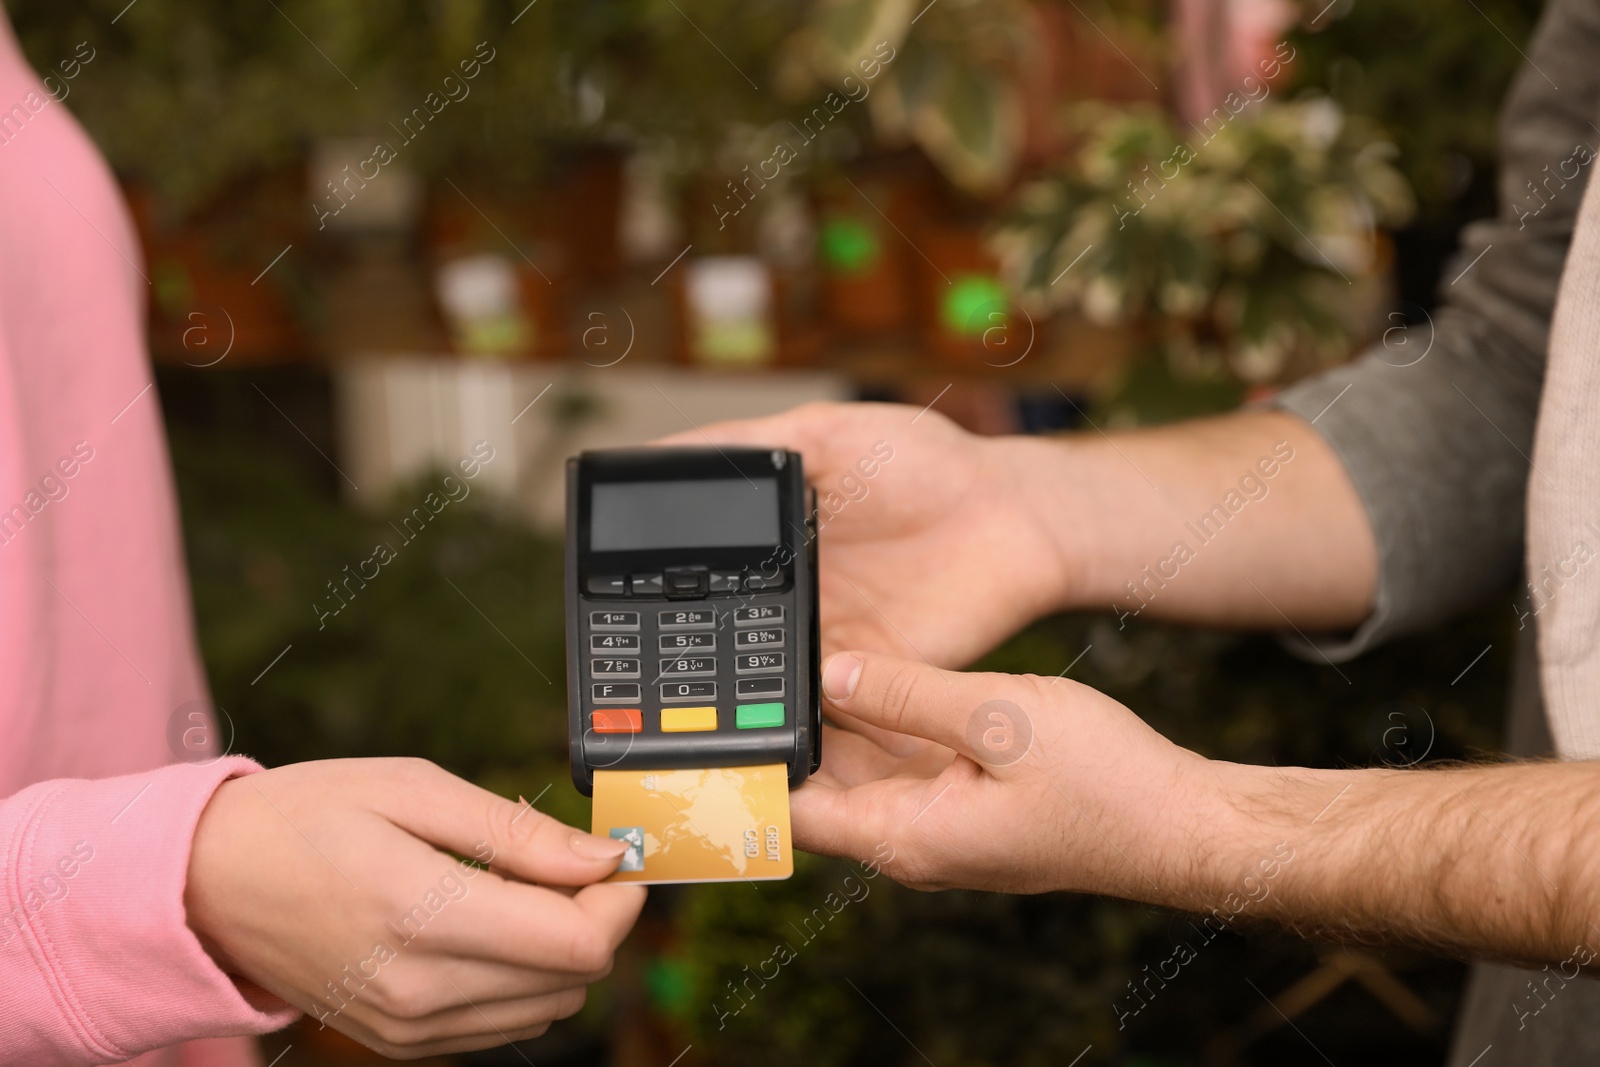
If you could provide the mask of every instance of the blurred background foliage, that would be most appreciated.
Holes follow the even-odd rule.
[[[936,166],[951,195],[933,214],[990,217],[1007,205],[1014,247],[1009,280],[1021,295],[1121,325],[1160,348],[1180,377],[1234,376],[1247,384],[1293,380],[1388,327],[1377,307],[1392,284],[1412,321],[1433,305],[1435,283],[1461,223],[1493,210],[1494,116],[1538,11],[1538,0],[1484,0],[1466,12],[1449,0],[1304,3],[1288,21],[1283,40],[1294,56],[1280,85],[1196,162],[1177,192],[1158,199],[1132,236],[1117,229],[1057,292],[1047,284],[1105,224],[1114,199],[1180,136],[1172,83],[1197,50],[1171,33],[1166,11],[1210,0],[1076,4],[1073,0],[811,0],[702,0],[689,12],[671,0],[509,6],[481,0],[408,0],[379,6],[354,0],[283,0],[266,13],[207,0],[169,0],[121,18],[118,0],[69,7],[46,0],[6,0],[29,55],[45,67],[88,40],[95,74],[71,84],[70,104],[155,220],[222,213],[215,225],[254,233],[250,259],[270,257],[306,219],[303,204],[280,202],[262,183],[337,138],[393,137],[404,166],[437,189],[445,182],[513,202],[599,147],[646,154],[677,195],[714,201],[741,164],[760,157],[881,42],[895,55],[861,106],[843,109],[799,170],[778,182],[818,190],[834,174],[898,149],[915,149]],[[494,56],[449,117],[405,142],[394,122],[443,94],[444,79],[475,54]],[[280,279],[300,318],[315,327],[326,317],[318,281],[290,263]],[[1329,101],[1338,117],[1320,160],[1303,166],[1314,132],[1305,96]],[[687,218],[688,235],[704,248],[731,243],[709,211]],[[1218,219],[1231,214],[1261,243],[1218,236]],[[777,195],[759,205],[766,234],[784,229]],[[1166,277],[1149,279],[1125,265],[1154,251]],[[1383,143],[1416,199],[1380,173]],[[1137,132],[1149,151],[1129,151],[1117,133]],[[1257,205],[1246,180],[1265,190],[1280,210]],[[1086,122],[1080,99],[1098,100],[1098,117]],[[1093,26],[1092,34],[1059,29],[1070,18]],[[905,215],[891,206],[883,217],[905,232]],[[956,263],[935,252],[935,268],[947,275]]]
[[[507,5],[477,0],[419,0],[378,4],[347,0],[282,0],[266,10],[201,0],[171,0],[107,26],[121,5],[102,1],[68,9],[49,0],[9,0],[7,6],[30,56],[66,56],[80,39],[94,43],[98,76],[76,87],[72,107],[120,173],[152,188],[176,211],[196,208],[237,180],[299,160],[311,138],[383,133],[432,93],[444,96],[443,79],[488,41],[494,77],[469,81],[472,118],[433,126],[404,149],[407,165],[427,174],[474,175],[517,186],[538,178],[563,141],[603,138],[619,130],[640,131],[688,146],[701,146],[769,107],[771,98],[732,89],[748,88],[736,66],[759,72],[802,10],[789,3],[712,0],[694,5],[697,18],[718,27],[728,63],[706,62],[703,39],[689,19],[661,0],[629,0],[600,4],[530,4],[510,26]]]
[[[1368,121],[1347,117],[1326,98],[1314,97],[1286,104],[1260,103],[1261,112],[1235,120],[1222,108],[1206,127],[1182,129],[1158,111],[1084,105],[1082,144],[1063,167],[1024,186],[1003,236],[1022,295],[1042,306],[1072,306],[1098,324],[1161,323],[1157,342],[1177,367],[1226,367],[1240,382],[1258,383],[1299,375],[1344,358],[1363,326],[1348,310],[1350,278],[1368,276],[1388,246],[1375,240],[1375,225],[1390,228],[1410,221],[1414,204],[1407,184],[1391,163],[1395,150]]]
[[[1474,0],[1475,16],[1470,18],[1449,0],[1419,0],[1404,5],[1337,0],[1313,29],[1294,38],[1301,55],[1300,84],[1323,89],[1350,112],[1375,119],[1391,134],[1398,148],[1398,164],[1418,194],[1423,220],[1458,221],[1463,209],[1472,218],[1492,213],[1497,107],[1522,60],[1517,45],[1527,42],[1543,4],[1540,0]],[[1448,105],[1441,93],[1448,86]]]
[[[1447,0],[1417,0],[1413,3],[1375,3],[1338,0],[1313,29],[1296,35],[1293,42],[1301,54],[1298,84],[1324,91],[1350,112],[1379,122],[1398,148],[1397,163],[1416,193],[1419,209],[1416,221],[1393,234],[1398,248],[1396,279],[1398,292],[1413,322],[1422,308],[1432,308],[1444,262],[1454,250],[1456,232],[1469,220],[1492,215],[1496,209],[1495,169],[1498,107],[1517,70],[1543,0],[1474,0],[1467,11]]]

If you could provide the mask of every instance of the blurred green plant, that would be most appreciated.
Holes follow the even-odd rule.
[[[785,45],[778,66],[778,84],[794,98],[835,88],[848,77],[860,82],[862,60],[892,56],[866,100],[876,135],[888,145],[917,144],[956,186],[975,193],[994,193],[1013,175],[1021,149],[1023,120],[1021,75],[1032,52],[1029,5],[1022,0],[934,5],[922,0],[820,0]],[[910,34],[913,22],[919,23],[915,37]]]
[[[1350,112],[1377,121],[1398,144],[1397,164],[1417,193],[1424,220],[1453,218],[1452,205],[1473,188],[1478,200],[1467,208],[1467,218],[1489,214],[1494,208],[1493,172],[1496,156],[1497,117],[1507,88],[1519,66],[1544,0],[1476,0],[1466,8],[1450,0],[1341,0],[1291,37],[1297,52],[1296,84],[1326,92]],[[1314,16],[1319,4],[1306,8]]]
[[[272,11],[201,0],[125,6],[120,0],[70,7],[43,0],[5,0],[25,50],[37,67],[47,69],[86,40],[97,57],[71,91],[70,105],[118,171],[152,190],[178,211],[198,206],[244,176],[299,162],[310,139],[384,133],[427,99],[485,41],[495,56],[455,109],[405,148],[406,165],[426,175],[449,175],[513,189],[539,177],[566,146],[597,141],[652,145],[675,175],[713,170],[717,153],[750,131],[787,128],[797,101],[814,103],[886,45],[892,58],[868,99],[872,127],[889,144],[917,143],[960,187],[995,192],[1015,169],[1022,131],[1019,57],[1030,50],[1028,5],[1023,0],[914,6],[911,0],[704,0],[688,6],[665,0],[617,0],[611,3],[496,5],[483,0],[413,0],[376,6],[351,0],[281,0]],[[841,125],[853,133],[830,137],[829,151],[857,152],[869,127],[865,115],[850,114]]]
[[[1246,382],[1263,382],[1340,360],[1363,330],[1361,283],[1380,269],[1382,245],[1374,227],[1396,225],[1409,217],[1414,203],[1403,178],[1391,163],[1395,150],[1369,121],[1347,116],[1330,99],[1318,98],[1284,103],[1271,100],[1242,105],[1231,121],[1181,133],[1170,118],[1151,109],[1086,106],[1076,120],[1083,136],[1078,149],[1060,168],[1026,185],[996,242],[1011,280],[1036,308],[1075,307],[1096,323],[1132,325],[1163,344],[1172,362],[1200,377],[1226,370]]]
[[[426,175],[446,174],[513,188],[540,176],[562,145],[649,135],[708,151],[734,122],[774,120],[781,106],[771,93],[754,92],[747,77],[764,78],[768,59],[804,12],[783,0],[703,0],[686,10],[668,0],[627,0],[590,4],[492,4],[484,0],[413,0],[377,5],[348,0],[285,0],[259,7],[200,0],[127,5],[121,0],[66,6],[46,0],[5,0],[27,55],[40,70],[51,67],[85,40],[98,51],[66,101],[119,172],[140,182],[178,210],[202,205],[233,182],[262,170],[298,164],[312,138],[383,133],[432,95],[445,97],[444,80],[485,41],[495,54],[463,98],[404,150],[406,165]]]

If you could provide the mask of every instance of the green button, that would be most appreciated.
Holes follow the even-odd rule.
[[[742,729],[780,727],[784,725],[785,717],[784,704],[780,702],[738,705],[736,709],[736,727]]]

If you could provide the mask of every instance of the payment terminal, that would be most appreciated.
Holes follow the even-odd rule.
[[[820,765],[819,658],[814,494],[805,485],[800,454],[778,449],[651,449],[589,451],[568,460],[565,586],[570,755],[573,779],[580,792],[591,796],[595,770],[672,769],[786,764],[790,789],[797,787]]]

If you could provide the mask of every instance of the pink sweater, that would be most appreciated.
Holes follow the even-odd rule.
[[[169,719],[179,706],[207,695],[196,652],[171,478],[142,327],[148,285],[135,234],[108,169],[64,105],[51,100],[21,54],[0,11],[0,798],[0,1064],[114,1063],[143,1052],[139,1064],[248,1064],[258,1059],[245,1035],[279,1029],[296,1015],[282,1000],[238,985],[218,969],[186,926],[183,898],[190,841],[199,815],[219,782],[260,768],[233,757],[207,766],[177,763],[168,740]],[[77,77],[96,77],[92,62]]]

